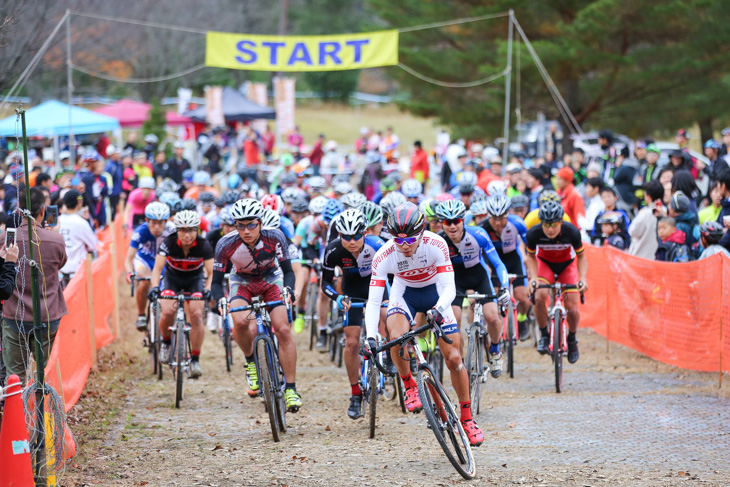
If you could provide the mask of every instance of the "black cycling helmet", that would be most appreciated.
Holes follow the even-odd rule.
[[[709,221],[702,224],[700,228],[700,234],[706,239],[709,244],[717,244],[724,235],[723,228],[717,221]]]
[[[215,196],[212,192],[204,191],[200,193],[199,197],[199,201],[202,203],[213,203],[215,200]]]
[[[190,210],[194,211],[197,210],[197,203],[194,199],[190,198],[184,198],[182,201],[182,206],[183,210]]]
[[[234,190],[227,190],[223,195],[223,197],[226,203],[227,204],[231,205],[235,203],[239,198],[239,192],[238,192]]]
[[[293,201],[290,208],[293,213],[303,213],[309,211],[309,203],[302,196]]]
[[[470,182],[463,182],[458,185],[458,189],[459,193],[463,195],[472,194],[475,190],[475,185]]]
[[[562,220],[564,214],[564,210],[560,203],[553,201],[547,201],[539,208],[538,215],[539,219],[541,223],[550,223],[557,222]]]
[[[224,197],[220,196],[216,198],[215,197],[214,203],[216,207],[221,208],[225,207],[226,205],[226,201]]]
[[[395,237],[403,238],[416,236],[421,234],[424,230],[426,221],[424,216],[415,204],[407,202],[396,207],[388,217],[387,226],[389,233]]]
[[[523,195],[517,195],[511,198],[511,207],[514,209],[528,207],[530,203],[530,201],[528,197]]]

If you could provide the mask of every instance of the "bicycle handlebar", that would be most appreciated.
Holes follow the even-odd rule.
[[[205,301],[204,297],[191,296],[187,295],[181,293],[174,296],[159,296],[158,299],[166,300],[189,301]]]
[[[579,289],[579,285],[567,284],[563,285],[563,284],[558,283],[556,284],[541,284],[536,287],[536,289],[555,289],[566,290]],[[581,304],[585,304],[584,292],[580,290],[580,298]],[[533,291],[530,295],[530,299],[533,306],[535,303],[535,292]]]
[[[371,351],[374,355],[387,350],[397,345],[401,345],[406,342],[411,340],[422,333],[433,328],[437,339],[441,338],[448,344],[452,344],[453,340],[447,337],[440,326],[433,322],[432,317],[427,315],[427,323],[402,335],[402,336],[384,344],[378,347],[373,351]]]

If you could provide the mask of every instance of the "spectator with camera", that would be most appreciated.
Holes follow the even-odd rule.
[[[40,297],[41,305],[37,311],[40,315],[41,327],[34,330],[30,256],[27,217],[23,217],[17,229],[16,239],[20,272],[20,281],[12,294],[4,303],[2,314],[2,356],[8,375],[17,374],[24,385],[26,381],[26,372],[29,366],[30,354],[36,339],[41,342],[44,355],[49,356],[61,318],[68,313],[59,278],[60,271],[67,261],[64,238],[57,232],[43,228],[42,223],[46,209],[44,193],[37,187],[29,188],[30,194],[30,209],[27,208],[25,190],[19,194],[20,208],[30,211],[33,228],[31,232],[35,263],[40,267],[39,272],[43,280]]]

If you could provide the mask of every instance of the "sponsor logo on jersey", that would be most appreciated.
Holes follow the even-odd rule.
[[[373,261],[373,266],[376,266],[391,254],[395,251],[395,247],[393,243],[391,242],[392,243],[388,246],[384,248],[386,249],[381,253],[376,255]]]
[[[398,261],[397,264],[398,270],[401,271],[402,271],[408,268],[408,262],[404,261]]]
[[[410,282],[421,282],[426,281],[430,279],[436,275],[437,271],[435,266],[431,264],[431,266],[423,268],[407,270],[407,271],[397,273],[396,276]]]

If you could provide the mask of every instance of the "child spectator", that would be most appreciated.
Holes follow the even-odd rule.
[[[621,228],[623,225],[623,219],[622,215],[616,212],[609,212],[603,214],[598,220],[602,234],[603,244],[606,246],[611,246],[624,251],[627,247],[623,236]]]
[[[718,218],[722,209],[722,192],[719,181],[715,181],[711,186],[709,191],[710,203],[707,207],[699,211],[698,215],[700,224],[710,221],[717,221]]]
[[[591,240],[595,245],[599,246],[603,244],[603,240],[601,236],[601,228],[598,221],[604,213],[615,212],[621,215],[623,221],[620,227],[621,234],[628,247],[630,240],[628,234],[628,225],[630,220],[628,216],[624,211],[617,208],[618,196],[615,190],[610,186],[604,186],[601,190],[600,195],[605,207],[604,211],[598,214],[595,220],[592,232],[590,234]]]
[[[674,218],[678,229],[685,233],[685,244],[695,258],[698,254],[699,240],[699,222],[696,214],[691,209],[691,203],[689,198],[681,191],[677,191],[671,198],[668,211],[668,216]]]
[[[685,233],[677,229],[675,218],[669,217],[665,217],[660,219],[657,225],[657,233],[660,240],[655,256],[657,261],[672,262],[689,262],[689,253],[685,244]]]
[[[723,253],[730,258],[730,251],[718,244],[723,235],[723,227],[715,221],[710,221],[701,225],[700,230],[700,237],[702,248],[704,249],[699,258],[701,260],[709,257],[718,253]]]

